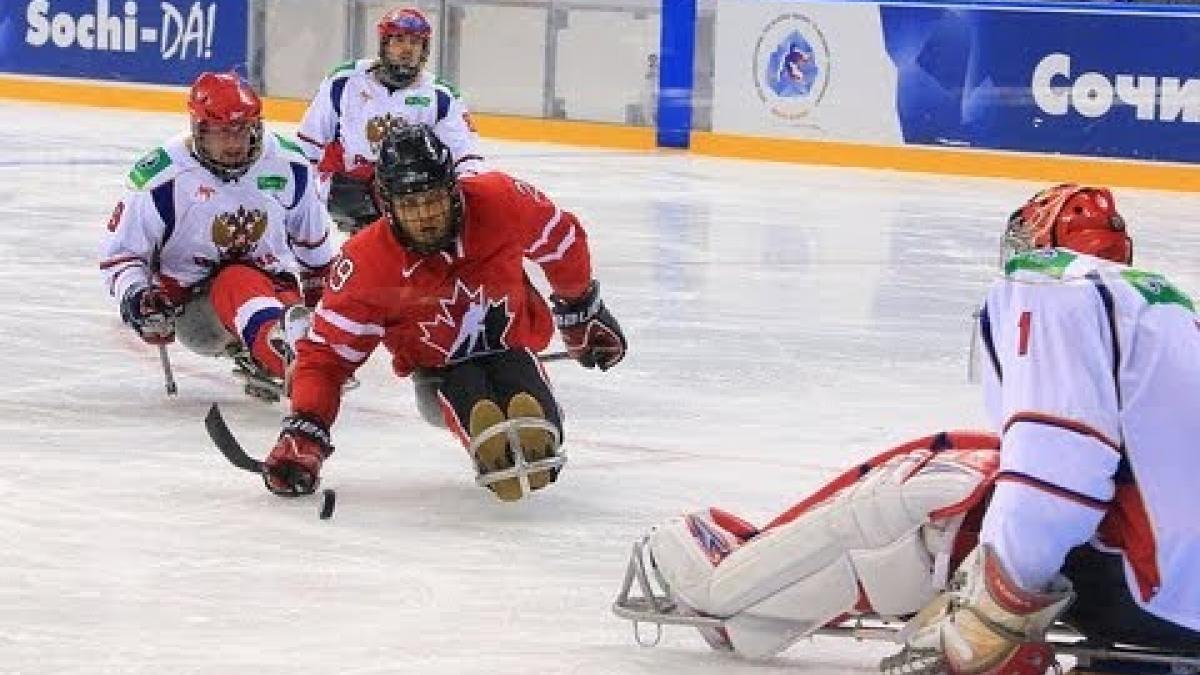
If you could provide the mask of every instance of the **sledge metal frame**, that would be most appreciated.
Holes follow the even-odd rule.
[[[614,615],[632,622],[635,643],[650,648],[660,643],[663,625],[679,625],[702,629],[722,629],[725,621],[718,617],[693,614],[662,593],[657,592],[647,572],[647,536],[634,543],[622,586],[612,606]],[[1167,668],[1163,672],[1172,675],[1200,675],[1200,652],[1190,653],[1150,650],[1135,646],[1092,643],[1077,632],[1059,623],[1050,632],[1048,640],[1057,655],[1077,658],[1076,668],[1086,668],[1103,661],[1109,661]],[[903,624],[879,617],[866,616],[816,630],[815,635],[848,638],[860,641],[884,641],[900,644]],[[651,624],[656,627],[652,639],[644,639],[640,624]],[[651,562],[649,569],[654,575],[659,588],[666,589],[667,585]]]
[[[517,478],[524,498],[532,492],[529,482],[529,474],[547,471],[558,471],[566,464],[567,458],[561,447],[561,436],[559,430],[545,419],[536,417],[517,417],[495,425],[486,429],[470,443],[471,458],[476,457],[478,447],[496,436],[503,434],[507,437],[509,451],[514,463],[513,467],[496,471],[482,472],[477,462],[472,462],[476,472],[475,483],[481,487],[486,487],[498,481]],[[532,462],[525,460],[523,452],[513,450],[522,448],[519,433],[522,429],[541,429],[551,434],[554,450],[552,455],[548,458]]]

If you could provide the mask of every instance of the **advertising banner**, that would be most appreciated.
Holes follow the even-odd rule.
[[[1006,8],[892,4],[879,7],[887,51],[896,68],[899,84],[896,106],[906,143],[963,146],[1152,160],[1200,162],[1200,15],[1193,11],[1168,12],[1132,11],[1110,7],[1072,9]]]
[[[765,2],[758,0],[722,0],[717,7],[713,115],[713,130],[718,132],[829,140],[848,140],[899,145],[902,141],[896,110],[896,72],[885,52],[878,5],[864,3]]]
[[[3,0],[0,4],[0,72],[165,84],[190,84],[200,72],[238,68],[244,73],[247,55],[247,0]]]

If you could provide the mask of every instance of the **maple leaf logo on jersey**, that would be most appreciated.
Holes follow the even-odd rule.
[[[265,212],[257,209],[247,210],[240,205],[235,213],[220,213],[214,220],[212,226],[212,239],[220,251],[223,260],[240,259],[247,257],[262,237],[267,227],[267,216]]]
[[[461,280],[456,280],[451,298],[438,299],[438,314],[430,321],[419,322],[422,341],[444,355],[447,363],[456,363],[472,357],[508,350],[506,336],[514,316],[508,306],[508,296],[493,300],[486,297],[482,285],[471,291]]]

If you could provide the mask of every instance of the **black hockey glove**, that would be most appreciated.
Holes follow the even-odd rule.
[[[160,345],[173,342],[175,332],[175,319],[179,312],[179,308],[175,306],[164,289],[156,286],[135,287],[127,291],[121,302],[121,313],[123,321],[134,329],[142,340],[149,344]]]
[[[594,280],[580,298],[568,299],[555,295],[551,296],[555,323],[560,331],[569,354],[583,366],[589,368],[599,366],[601,370],[608,370],[622,360],[626,352],[627,342],[619,324],[600,299],[598,285]]]

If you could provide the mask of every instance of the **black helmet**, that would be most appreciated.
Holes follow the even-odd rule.
[[[394,234],[403,245],[417,253],[426,254],[445,249],[458,234],[463,214],[462,198],[455,181],[453,156],[450,150],[427,125],[402,125],[389,128],[381,141],[375,171],[375,182],[382,206]],[[393,200],[405,196],[445,189],[450,197],[447,228],[436,241],[419,242],[403,229],[401,219],[395,211]]]

